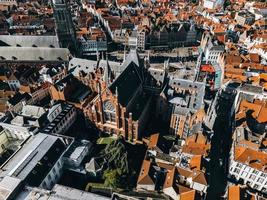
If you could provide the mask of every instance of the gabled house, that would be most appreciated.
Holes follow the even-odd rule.
[[[147,191],[154,191],[156,188],[156,179],[157,177],[156,172],[151,161],[145,160],[144,160],[142,165],[140,173],[138,178],[137,185],[136,189],[142,191],[142,190]]]

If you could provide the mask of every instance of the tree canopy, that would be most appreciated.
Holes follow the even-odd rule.
[[[107,168],[104,172],[103,177],[105,180],[105,186],[112,187],[112,188],[123,187],[123,188],[127,186],[127,181],[127,177],[131,176],[128,164],[128,154],[126,148],[126,143],[123,138],[119,137],[118,139],[113,141],[105,147],[105,148],[101,153],[104,159],[107,166]]]

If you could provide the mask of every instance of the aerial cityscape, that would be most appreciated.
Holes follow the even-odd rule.
[[[0,200],[221,200],[267,200],[267,0],[0,0]]]

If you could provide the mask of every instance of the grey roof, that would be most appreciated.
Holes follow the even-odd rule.
[[[160,69],[151,67],[148,69],[149,74],[156,80],[162,83],[164,82],[165,75],[165,71],[164,69]]]
[[[86,140],[78,141],[77,140],[72,143],[72,144],[69,148],[64,155],[65,158],[68,158],[76,161],[77,160],[81,157],[84,152],[88,149],[92,147],[92,143],[91,142]]]
[[[170,84],[171,88],[180,88],[186,90],[194,90],[195,92],[191,94],[190,93],[190,97],[186,95],[181,94],[176,94],[175,92],[171,92],[169,88],[168,93],[169,101],[174,104],[179,105],[181,104],[179,103],[184,103],[180,106],[184,106],[186,101],[187,105],[186,108],[188,108],[191,110],[197,110],[201,108],[203,104],[203,102],[205,91],[205,83],[197,82],[189,80],[181,79],[176,79],[171,79],[169,82],[169,86]],[[181,101],[181,99],[177,99],[177,96],[178,95],[178,97],[182,97],[184,100],[185,101]]]
[[[23,61],[35,61],[39,62],[44,61],[68,61],[70,52],[67,48],[61,48],[35,47],[0,47],[0,62],[3,61],[3,62],[8,61],[18,62]]]
[[[13,177],[7,176],[3,178],[0,183],[0,199],[3,200],[7,200],[10,196],[11,194],[15,189],[16,188],[20,185],[21,181],[22,180]]]
[[[90,60],[77,58],[72,58],[69,63],[68,71],[69,70],[75,77],[79,76],[79,72],[83,72],[82,71],[86,74],[87,74],[94,71],[96,68],[100,68],[105,69],[107,64],[107,61],[102,59],[99,62],[94,60]],[[115,77],[115,78],[119,76],[125,68],[121,63],[112,61],[108,61],[109,66]]]
[[[27,197],[21,198],[19,199],[32,200],[105,200],[110,199],[110,198],[91,193],[72,188],[65,186],[56,184],[51,191],[44,190],[37,188],[32,188],[32,190]]]
[[[25,120],[23,116],[18,116],[20,115],[17,116],[13,119],[11,120],[11,124],[15,125],[22,126],[25,124]]]
[[[225,48],[223,45],[219,45],[221,46],[215,46],[211,47],[211,50],[218,51],[219,51],[223,52]]]
[[[169,102],[173,104],[177,104],[182,106],[186,106],[187,104],[187,103],[184,98],[180,97],[175,97],[173,98],[169,101]]]
[[[109,85],[112,78],[112,72],[110,68],[110,66],[108,60],[107,61],[106,65],[104,69],[103,79],[106,83],[107,84]]]
[[[46,113],[45,109],[42,107],[31,105],[26,105],[24,106],[23,107],[21,113],[21,115],[26,116],[28,116],[34,118],[39,118],[44,114]]]
[[[50,47],[59,48],[59,44],[57,36],[42,36],[44,35],[38,36],[34,36],[16,35],[0,35],[0,41],[1,41],[9,46],[13,46],[14,47],[18,46],[23,47]]]
[[[109,66],[115,77],[116,78],[124,71],[127,66],[124,65],[118,62],[110,61],[108,61]],[[102,59],[102,60],[99,61],[98,66],[99,67],[103,68],[101,69],[105,69],[105,68],[107,64],[107,61]]]
[[[248,92],[257,93],[261,94],[263,92],[263,88],[260,86],[256,86],[248,84],[245,84],[240,87],[239,88],[240,91]]]
[[[71,71],[72,74],[77,77],[78,75],[79,77],[79,72],[83,71],[87,74],[94,71],[95,68],[97,68],[97,61],[84,59],[74,57],[69,61],[69,65],[68,70]]]
[[[97,162],[97,161],[94,157],[89,161],[91,162],[87,163],[85,167],[87,172],[96,172],[100,170],[101,168]]]
[[[19,179],[24,180],[34,168],[36,165],[50,149],[53,145],[53,144],[60,138],[55,136],[39,133],[31,139],[30,139],[16,152],[14,154],[8,161],[1,166],[0,177],[3,177],[7,175],[19,178]]]
[[[173,113],[179,115],[183,115],[184,116],[188,114],[189,114],[190,110],[189,112],[189,109],[181,107],[181,106],[174,104],[174,108]]]
[[[132,62],[134,62],[139,68],[140,64],[140,61],[137,51],[133,49],[131,49],[129,53],[126,57],[126,59],[124,63],[122,64],[126,67]]]

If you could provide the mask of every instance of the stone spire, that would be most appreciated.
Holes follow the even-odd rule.
[[[103,76],[103,82],[104,80],[106,84],[109,85],[111,83],[112,77],[112,73],[108,60],[108,56],[106,56],[106,63]]]

